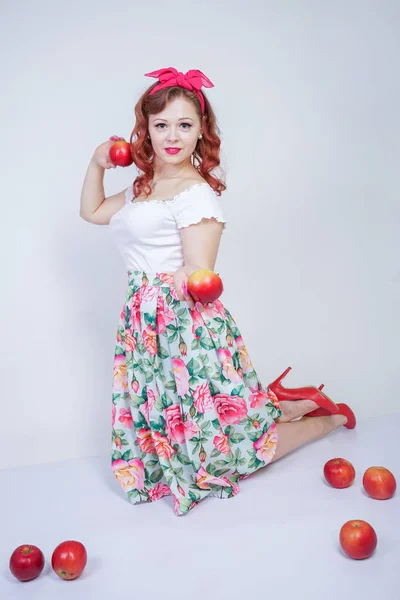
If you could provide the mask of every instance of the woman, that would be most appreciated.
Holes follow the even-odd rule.
[[[101,144],[95,151],[88,168],[82,191],[80,216],[91,223],[110,225],[128,272],[128,288],[119,323],[114,363],[112,419],[112,469],[131,502],[152,501],[172,493],[176,515],[184,515],[208,495],[229,498],[239,493],[238,481],[307,442],[321,437],[342,425],[355,427],[354,415],[346,405],[336,405],[319,388],[287,389],[280,384],[289,369],[265,390],[257,376],[235,320],[220,300],[208,305],[195,304],[185,287],[189,276],[199,268],[214,270],[221,237],[226,224],[219,197],[227,186],[212,173],[220,164],[219,155],[220,141],[215,115],[202,87],[213,87],[211,81],[197,69],[184,74],[171,67],[145,75],[158,79],[142,96],[135,107],[136,123],[131,136],[132,160],[142,172],[128,188],[108,198],[104,197],[103,179],[105,169],[115,168],[109,157],[110,141]],[[299,418],[306,414],[315,418]]]

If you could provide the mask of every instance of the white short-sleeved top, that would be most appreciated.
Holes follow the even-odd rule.
[[[173,273],[184,264],[183,248],[179,229],[201,222],[203,218],[214,219],[224,224],[224,230],[227,222],[224,218],[220,198],[208,183],[204,182],[193,184],[173,198],[162,200],[137,201],[133,202],[133,186],[128,187],[125,193],[125,204],[112,216],[109,224],[117,246],[123,258],[127,271],[139,270],[152,273],[160,272]]]

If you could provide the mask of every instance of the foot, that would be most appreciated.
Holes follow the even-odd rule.
[[[356,424],[356,418],[354,413],[349,406],[343,403],[338,403],[337,405],[339,408],[339,414],[334,416],[342,416],[346,421],[342,424],[349,429],[355,428]],[[318,408],[307,415],[310,417],[325,416],[329,415],[328,411],[322,408]]]
[[[293,420],[303,416],[313,411],[318,408],[318,405],[314,402],[310,400],[300,400],[296,401],[280,401],[279,404],[282,414],[277,420],[277,422],[289,422]]]

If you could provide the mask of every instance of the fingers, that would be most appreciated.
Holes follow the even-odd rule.
[[[214,304],[213,303],[201,304],[200,302],[196,302],[195,306],[196,308],[199,312],[203,312],[206,308],[210,309],[214,308]]]
[[[121,137],[116,135],[112,135],[106,143],[108,144],[108,150],[112,147],[114,143],[122,139]],[[115,166],[109,159],[106,163],[104,168],[109,169],[113,168],[114,169],[116,168],[116,164]]]
[[[189,307],[190,308],[194,308],[195,305],[193,300],[189,293],[188,292],[187,288],[186,283],[184,280],[181,285],[182,292],[184,297],[184,299],[187,303]]]

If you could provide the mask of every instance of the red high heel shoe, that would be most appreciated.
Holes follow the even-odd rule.
[[[337,405],[339,408],[339,414],[347,417],[347,421],[344,425],[346,428],[351,429],[355,428],[356,424],[356,418],[354,413],[349,406],[343,403],[338,403]],[[327,416],[333,414],[323,408],[319,408],[303,416],[308,417]],[[322,390],[325,384],[320,384],[322,385],[317,389]]]
[[[297,401],[295,400],[308,399],[313,401],[321,408],[323,408],[331,414],[335,414],[339,413],[339,407],[325,394],[320,389],[313,386],[309,386],[298,388],[286,388],[281,385],[281,381],[288,373],[292,367],[288,367],[285,372],[280,375],[277,379],[267,386],[276,394],[279,401],[286,400]]]

